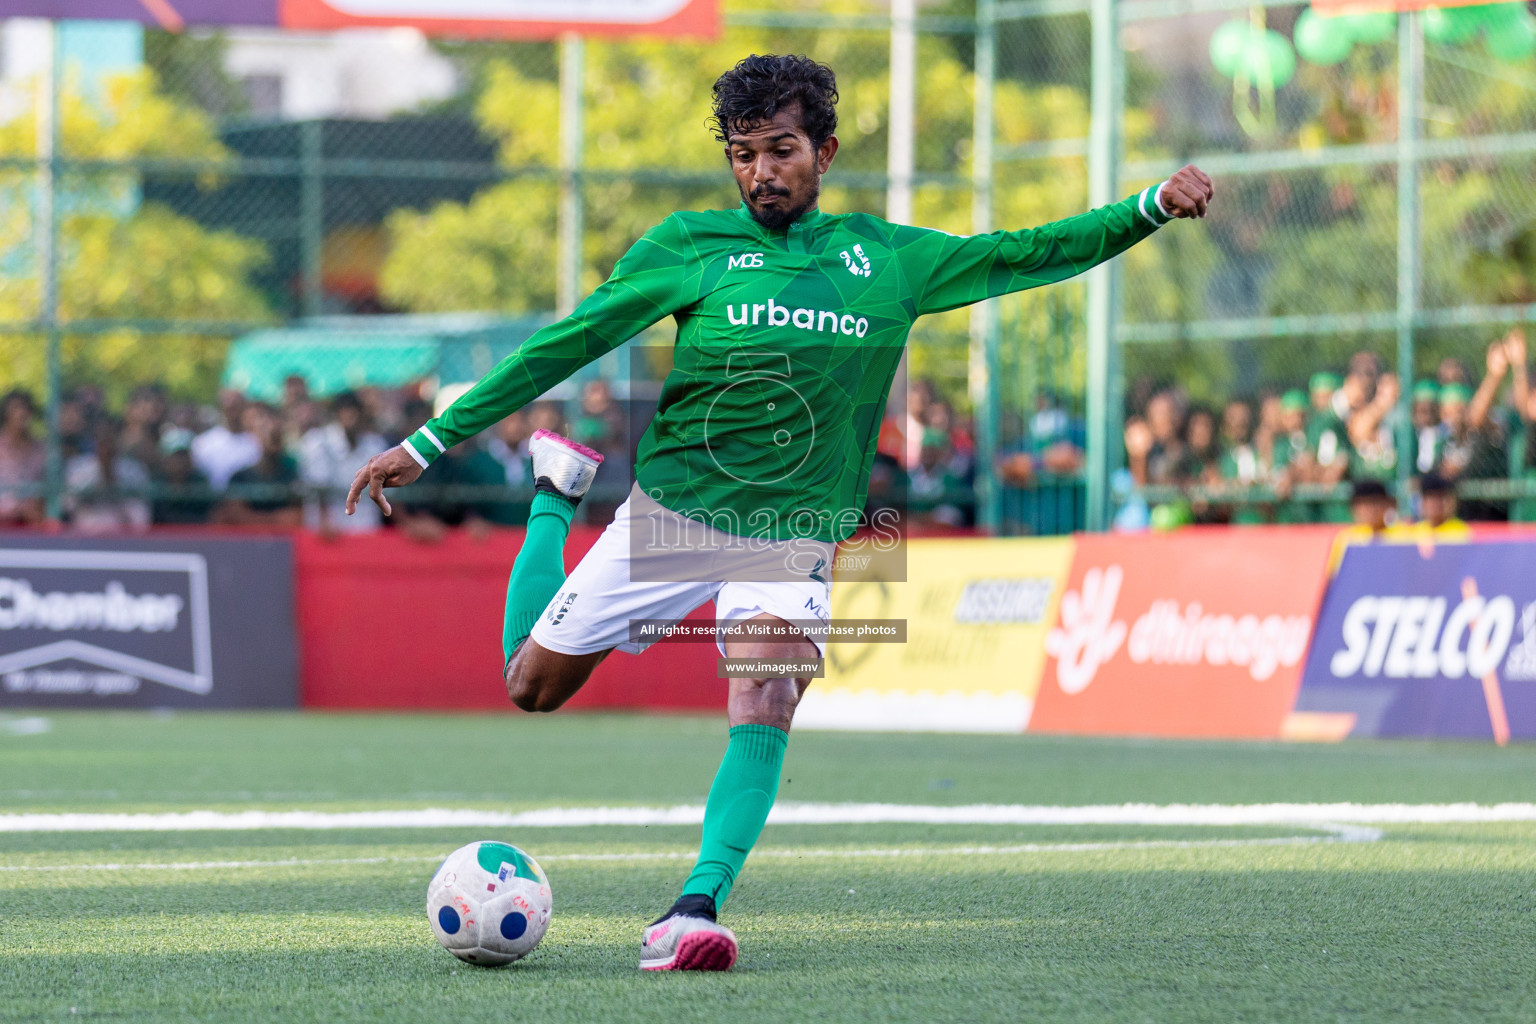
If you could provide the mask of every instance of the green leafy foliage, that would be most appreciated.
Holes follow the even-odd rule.
[[[884,212],[884,190],[843,184],[854,174],[884,171],[887,147],[887,38],[882,32],[736,28],[714,43],[682,46],[660,40],[587,41],[583,83],[585,96],[583,291],[595,288],[634,239],[674,210],[727,207],[739,201],[717,142],[706,124],[713,80],[745,52],[806,52],[838,69],[841,150],[825,183],[824,208]],[[425,212],[399,211],[388,221],[392,247],[381,278],[381,292],[391,304],[417,312],[481,308],[521,314],[554,305],[559,92],[547,59],[525,62],[477,51],[475,69],[483,88],[473,110],[485,133],[499,142],[502,164],[521,175],[483,190],[467,203],[443,203]],[[914,196],[915,222],[959,233],[970,231],[972,202],[969,188],[974,72],[948,39],[924,35],[919,42],[917,167],[920,173],[956,175],[963,184],[921,183]],[[1038,225],[1082,210],[1086,193],[1082,159],[1066,157],[1002,165],[995,189],[993,223],[1010,228]],[[999,145],[1083,136],[1087,129],[1087,94],[1073,86],[1002,80],[994,100]],[[967,373],[968,315],[962,311],[924,319],[913,334],[910,373],[938,378],[952,397],[963,397]],[[1038,302],[1008,300],[1004,312],[1010,364],[1016,368],[1025,339],[1047,335],[1051,323]],[[1137,112],[1130,119],[1133,130],[1144,136],[1145,117]]]
[[[115,401],[140,381],[158,381],[180,394],[205,398],[215,386],[227,338],[191,330],[169,334],[139,332],[133,321],[256,321],[269,317],[267,304],[249,277],[267,258],[262,243],[232,232],[209,229],[162,206],[141,201],[135,171],[87,168],[61,172],[57,181],[59,320],[117,320],[123,324],[104,333],[64,335],[65,382],[86,377],[105,386]],[[145,69],[111,79],[99,101],[66,84],[60,103],[60,152],[70,160],[198,159],[218,165],[230,157],[206,112],[165,94],[153,72]],[[0,211],[0,322],[15,324],[38,320],[41,314],[42,278],[36,255],[35,176],[30,170],[0,170],[0,193],[6,201]],[[11,357],[16,383],[42,392],[45,359],[37,334],[0,335],[0,358]],[[23,114],[0,124],[0,157],[31,158],[37,154],[36,104],[28,104]],[[201,175],[205,187],[218,185],[217,170]]]

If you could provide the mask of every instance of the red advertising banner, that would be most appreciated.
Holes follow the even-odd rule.
[[[301,705],[308,708],[481,710],[516,711],[508,700],[500,673],[502,624],[508,572],[522,544],[523,531],[508,529],[480,538],[455,530],[437,544],[417,543],[394,530],[328,539],[306,532],[293,534],[296,608],[300,648]],[[638,656],[616,653],[604,661],[568,706],[572,708],[724,709],[727,683],[716,678],[716,650],[712,644],[657,644]],[[568,569],[574,566],[602,531],[593,527],[575,527],[564,552]],[[713,622],[713,606],[706,606],[694,616]]]
[[[1047,662],[1027,731],[1183,737],[1277,738],[1292,707],[1324,585],[1334,528],[1281,528],[1260,529],[1198,528],[1167,535],[1080,535],[1056,627],[1046,636]]]

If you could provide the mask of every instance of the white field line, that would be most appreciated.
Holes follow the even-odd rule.
[[[441,862],[442,857],[411,856],[407,857],[331,858],[304,859],[292,858],[264,861],[257,860],[143,863],[56,864],[46,865],[0,865],[0,872],[15,873],[53,873],[137,871],[189,871],[297,867],[328,865],[361,865],[424,862]]]
[[[1099,852],[1154,849],[1181,849],[1375,842],[1383,836],[1379,829],[1340,824],[1318,824],[1317,828],[1329,830],[1329,835],[1215,840],[1146,840],[998,845],[947,846],[846,849],[824,848],[753,850],[752,859],[851,859],[956,856],[966,857],[1071,852]],[[184,871],[440,862],[441,856],[291,859],[263,861],[225,861],[48,865],[0,865],[0,873],[155,871]],[[590,854],[547,855],[538,858],[545,863],[578,862],[630,862],[692,860],[698,856],[698,850]]]
[[[1536,804],[1327,804],[1030,806],[989,804],[954,806],[840,803],[785,803],[772,808],[769,824],[856,824],[901,823],[952,825],[1102,825],[1199,826],[1355,824],[1432,824],[1536,821]],[[476,827],[499,828],[696,825],[703,821],[703,805],[680,805],[668,807],[558,807],[519,812],[437,808],[343,812],[250,810],[237,812],[201,811],[162,813],[36,813],[0,814],[0,832],[227,831],[282,829],[307,830]]]

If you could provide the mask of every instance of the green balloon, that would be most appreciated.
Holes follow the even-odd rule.
[[[1283,86],[1293,78],[1296,70],[1297,56],[1290,40],[1277,31],[1270,30],[1265,33],[1264,43],[1275,78],[1275,87]]]
[[[1520,20],[1496,27],[1488,27],[1487,46],[1490,54],[1502,61],[1517,61],[1526,59],[1536,52],[1536,25],[1522,10]]]
[[[1188,504],[1181,500],[1156,506],[1152,509],[1149,519],[1150,528],[1154,531],[1165,532],[1193,523],[1194,517]]]
[[[1267,30],[1261,35],[1251,35],[1243,55],[1243,66],[1246,70],[1249,81],[1254,87],[1278,89],[1290,81],[1296,71],[1296,53],[1287,39],[1273,30]]]
[[[1213,66],[1222,74],[1230,78],[1235,74],[1242,61],[1252,34],[1251,25],[1245,20],[1230,20],[1219,26],[1212,35],[1209,47],[1210,58]]]
[[[1348,56],[1353,47],[1353,40],[1339,20],[1323,17],[1310,8],[1303,11],[1296,23],[1293,35],[1296,50],[1302,58],[1315,65],[1330,66],[1337,64]]]
[[[1341,19],[1347,23],[1349,32],[1357,42],[1366,45],[1376,45],[1391,39],[1395,32],[1397,24],[1397,15],[1391,11],[1374,13],[1351,15]]]
[[[1481,30],[1487,22],[1489,13],[1494,5],[1471,5],[1469,6],[1459,6],[1447,9],[1447,14],[1451,19],[1471,27],[1473,31]]]
[[[1461,6],[1448,9],[1447,14],[1451,21],[1460,26],[1470,34],[1474,34],[1481,29],[1487,20],[1486,8],[1479,6]]]
[[[1518,32],[1518,26],[1529,21],[1523,2],[1485,5],[1471,9],[1478,12],[1482,25],[1490,35],[1508,28],[1513,28]]]
[[[1481,20],[1477,15],[1468,16],[1469,8],[1459,7],[1446,9],[1431,7],[1424,10],[1421,19],[1425,38],[1440,44],[1452,45],[1464,42],[1476,35],[1482,24]]]

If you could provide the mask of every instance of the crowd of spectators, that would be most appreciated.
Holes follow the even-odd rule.
[[[317,400],[302,377],[289,377],[278,402],[259,401],[232,389],[221,390],[213,407],[171,402],[164,390],[151,384],[135,389],[118,412],[109,408],[101,388],[82,386],[68,394],[59,407],[63,524],[79,531],[97,533],[144,530],[153,525],[209,524],[285,528],[306,527],[326,533],[368,532],[389,525],[428,540],[450,527],[478,528],[522,522],[533,493],[527,466],[527,441],[540,426],[574,435],[627,471],[629,448],[624,414],[605,381],[588,381],[568,418],[565,403],[541,400],[511,415],[474,441],[455,447],[423,476],[422,484],[393,502],[396,512],[387,523],[372,502],[363,502],[352,517],[345,514],[345,493],[356,471],[371,457],[410,434],[433,414],[414,389],[359,389]],[[0,527],[40,525],[45,521],[47,462],[39,405],[27,391],[14,390],[0,397]]]
[[[623,498],[632,477],[633,432],[629,411],[603,379],[589,380],[573,402],[538,401],[511,415],[475,439],[450,449],[412,488],[393,497],[395,512],[387,521],[370,501],[361,503],[353,516],[345,515],[345,492],[356,471],[372,456],[407,436],[433,414],[414,389],[361,389],[316,399],[302,377],[290,377],[276,402],[261,401],[231,389],[221,390],[212,405],[173,402],[157,385],[138,386],[118,409],[110,408],[102,389],[84,385],[67,394],[59,409],[64,525],[83,532],[104,533],[201,524],[313,529],[327,534],[398,528],[427,541],[452,528],[521,524],[532,496],[526,442],[540,427],[561,432],[605,454],[605,490],[596,488],[584,505],[592,521],[602,521]],[[881,430],[871,483],[874,505],[886,502],[928,523],[961,528],[974,524],[975,441],[971,425],[929,380],[917,380],[906,389],[904,407],[894,403]],[[0,397],[0,527],[39,525],[45,521],[46,449],[40,405],[24,390]]]
[[[1150,390],[1127,419],[1124,438],[1130,480],[1138,488],[1182,488],[1192,517],[1199,521],[1349,521],[1349,499],[1318,500],[1315,495],[1347,492],[1345,485],[1371,481],[1386,485],[1397,479],[1404,459],[1414,479],[1430,478],[1453,487],[1464,481],[1524,477],[1536,470],[1536,412],[1524,333],[1517,328],[1490,344],[1478,379],[1462,361],[1448,357],[1439,364],[1435,377],[1413,382],[1409,396],[1409,430],[1401,430],[1399,403],[1402,384],[1375,353],[1363,350],[1350,358],[1343,374],[1314,372],[1306,387],[1229,400],[1219,409],[1189,402],[1180,387]],[[1510,502],[1480,500],[1461,503],[1466,518],[1504,518],[1512,513]],[[1516,501],[1513,512],[1525,519],[1523,503]],[[1398,439],[1412,438],[1406,452]],[[1314,500],[1297,500],[1308,489]]]
[[[597,521],[621,501],[631,478],[634,434],[629,411],[603,379],[588,380],[574,402],[536,401],[437,461],[418,486],[400,494],[388,522],[369,501],[345,516],[344,495],[358,467],[426,422],[433,410],[415,389],[361,389],[316,399],[302,377],[290,377],[274,403],[224,389],[213,406],[174,402],[156,385],[137,387],[117,411],[109,408],[101,388],[83,385],[59,405],[63,523],[79,531],[106,532],[195,524],[310,528],[324,533],[363,532],[391,526],[428,540],[453,527],[482,528],[523,522],[532,493],[526,442],[540,427],[565,433],[605,454],[612,494],[593,492]],[[1457,359],[1442,360],[1435,377],[1412,384],[1409,431],[1399,429],[1400,382],[1373,352],[1357,352],[1340,375],[1317,371],[1302,388],[1231,399],[1218,409],[1190,402],[1182,388],[1134,386],[1124,436],[1130,496],[1118,524],[1129,529],[1157,522],[1142,493],[1194,522],[1351,520],[1350,484],[1358,505],[1398,478],[1400,460],[1438,496],[1465,480],[1536,476],[1536,403],[1524,334],[1516,329],[1489,345],[1480,379]],[[974,426],[930,379],[914,379],[887,411],[870,480],[870,506],[891,505],[921,522],[961,528],[975,525],[976,444]],[[1081,478],[1085,445],[1082,423],[1046,393],[1026,419],[1006,425],[995,470],[1000,484],[1013,488]],[[0,527],[43,524],[47,462],[37,402],[18,389],[0,397]],[[1536,501],[1462,501],[1464,518],[1536,518]]]
[[[961,416],[932,380],[914,378],[906,388],[904,404],[891,403],[881,427],[869,488],[869,508],[890,507],[912,516],[918,523],[967,528],[975,524],[974,488],[976,467],[976,445],[973,425],[968,417]]]

